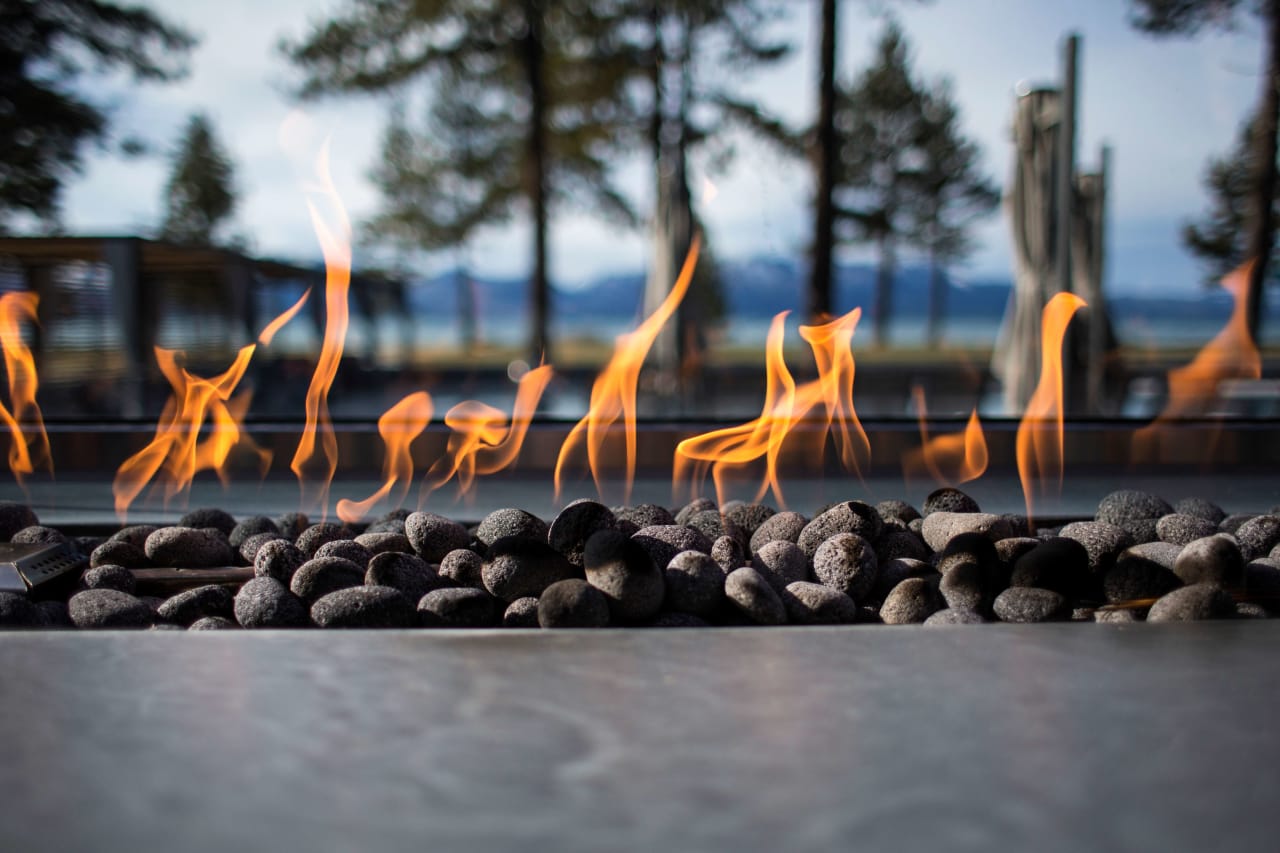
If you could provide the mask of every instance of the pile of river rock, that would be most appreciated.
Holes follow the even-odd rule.
[[[1094,519],[1033,531],[1024,516],[983,513],[971,496],[946,487],[931,494],[919,510],[901,501],[836,503],[810,517],[757,504],[698,499],[674,512],[653,504],[611,508],[589,499],[571,503],[549,521],[518,508],[497,510],[472,527],[431,512],[395,511],[366,526],[310,522],[303,514],[236,519],[220,509],[196,509],[173,526],[134,525],[105,538],[73,537],[39,523],[31,509],[19,504],[0,504],[0,537],[23,543],[67,542],[89,556],[89,566],[68,601],[31,601],[21,595],[0,592],[0,628],[258,629],[283,628],[681,627],[864,623],[946,625],[994,622],[1096,621],[1115,622],[1263,618],[1280,609],[1280,512],[1229,515],[1207,500],[1190,498],[1173,505],[1154,495],[1125,489],[1102,498]],[[202,569],[252,565],[254,578],[242,584],[203,585],[163,599],[139,594],[134,568]]]

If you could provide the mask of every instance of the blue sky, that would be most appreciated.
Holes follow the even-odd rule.
[[[1245,17],[1238,32],[1202,34],[1198,39],[1154,40],[1126,25],[1127,3],[1108,0],[1045,3],[1026,0],[935,0],[931,3],[892,4],[914,48],[917,68],[927,77],[950,76],[968,131],[984,148],[986,169],[1003,185],[1009,174],[1008,127],[1016,83],[1055,80],[1062,36],[1071,30],[1082,34],[1079,158],[1083,167],[1092,165],[1104,140],[1114,148],[1108,283],[1112,289],[1155,293],[1196,288],[1201,272],[1178,244],[1178,227],[1205,205],[1199,182],[1206,158],[1227,148],[1258,92],[1261,45],[1256,22]],[[279,37],[298,35],[338,3],[321,0],[219,0],[154,0],[149,4],[202,36],[190,77],[175,86],[139,86],[103,80],[97,90],[114,104],[119,132],[139,133],[162,148],[171,145],[190,112],[201,109],[211,114],[237,165],[242,200],[236,225],[259,253],[303,259],[320,257],[305,203],[306,158],[281,148],[279,128],[294,105],[286,95],[292,72],[274,49]],[[810,178],[803,164],[786,161],[764,148],[741,140],[731,170],[715,179],[720,193],[705,213],[712,239],[721,255],[800,254],[808,239]],[[131,162],[97,152],[65,196],[64,217],[70,231],[113,234],[150,228],[159,220],[166,164],[161,156]],[[369,99],[349,99],[306,106],[313,129],[332,136],[333,177],[354,221],[375,209],[378,197],[365,176],[377,152],[385,105]],[[579,214],[559,218],[553,235],[552,272],[557,281],[571,285],[600,273],[641,268],[647,255],[643,233],[618,231]],[[798,48],[788,63],[746,83],[765,103],[797,124],[809,120],[815,100],[812,88],[817,2],[796,0],[792,15],[778,27]],[[514,275],[527,270],[528,229],[515,225],[480,234],[468,256],[481,274]],[[866,61],[881,24],[864,1],[845,0],[842,13],[841,68],[849,76]],[[995,215],[979,228],[980,247],[962,273],[968,277],[1009,275],[1008,227]],[[647,180],[639,160],[622,166],[622,181],[644,201]],[[438,257],[428,267],[445,267],[454,258]],[[846,250],[848,258],[869,257],[859,250]]]

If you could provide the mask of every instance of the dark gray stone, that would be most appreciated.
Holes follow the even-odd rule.
[[[719,567],[724,575],[748,563],[747,553],[739,541],[729,536],[721,536],[713,542],[710,555]]]
[[[748,548],[748,553],[753,555],[762,547],[770,541],[788,541],[793,543],[797,542],[801,533],[810,521],[799,513],[788,511],[783,511],[775,514],[761,524],[752,535]]]
[[[474,551],[464,548],[460,548],[449,552],[440,562],[438,572],[441,577],[447,579],[457,586],[484,589],[484,583],[482,574],[484,559]]]
[[[240,626],[231,620],[220,616],[209,616],[198,619],[187,628],[192,631],[225,630],[238,630]]]
[[[819,582],[848,596],[858,602],[869,596],[875,585],[879,572],[880,561],[876,551],[866,539],[856,534],[845,533],[833,536],[819,546],[813,557],[813,573]]]
[[[238,523],[228,532],[228,540],[231,547],[238,550],[251,537],[266,533],[282,536],[279,527],[273,519],[262,515],[256,515],[245,518]],[[202,524],[186,526],[218,526]]]
[[[314,557],[340,557],[351,561],[363,569],[367,569],[372,555],[368,549],[351,539],[342,539],[328,542],[319,547],[316,551]]]
[[[294,543],[301,533],[311,526],[309,518],[305,513],[297,512],[283,514],[277,518],[276,522],[282,536]]]
[[[1018,559],[1013,568],[1009,585],[1016,587],[1029,587],[1053,590],[1068,598],[1096,599],[1101,592],[1096,578],[1090,570],[1088,553],[1084,545],[1074,539],[1063,537],[1052,537],[1044,541]]]
[[[988,513],[972,512],[962,513],[939,510],[926,514],[923,520],[921,531],[924,541],[935,551],[943,551],[952,538],[967,533],[981,533],[994,542],[1015,535],[1009,520],[1002,516]]]
[[[956,610],[989,613],[992,601],[1001,590],[993,589],[990,579],[990,572],[973,557],[967,558],[953,562],[949,570],[942,575],[939,585],[939,590],[949,609]]]
[[[997,559],[1011,571],[1014,563],[1023,555],[1038,545],[1041,540],[1036,538],[1022,536],[1024,537],[1010,537],[994,543],[994,547]]]
[[[468,629],[492,627],[497,622],[500,611],[498,600],[483,590],[466,587],[436,589],[424,595],[417,605],[419,623],[422,627]]]
[[[343,525],[329,522],[321,522],[310,526],[300,533],[294,543],[301,552],[309,559],[313,558],[321,546],[329,542],[349,538],[350,531]]]
[[[26,527],[12,535],[10,542],[20,544],[73,544],[69,537],[57,529],[45,526],[36,525]]]
[[[1127,559],[1135,556],[1152,561],[1168,569],[1172,570],[1181,551],[1180,547],[1170,543],[1156,542],[1150,542],[1134,545],[1120,555]]]
[[[1009,588],[996,597],[993,604],[993,612],[1002,622],[1031,623],[1062,620],[1070,615],[1069,603],[1061,594],[1053,590],[1030,587],[1019,586]]]
[[[290,590],[310,606],[322,597],[338,590],[363,585],[365,572],[360,566],[346,559],[337,557],[324,557],[307,560],[294,574],[290,582]]]
[[[1094,521],[1092,522],[1076,522],[1065,525],[1059,532],[1060,536],[1080,542],[1085,548],[1088,554],[1090,571],[1095,574],[1103,574],[1112,567],[1120,553],[1137,543],[1129,532],[1122,528],[1107,522]]]
[[[386,552],[372,556],[365,574],[364,583],[369,586],[383,586],[399,590],[410,603],[417,602],[430,591],[453,585],[449,580],[441,578],[433,567],[414,554],[399,552]]]
[[[381,531],[379,532],[366,532],[355,537],[354,541],[367,549],[372,557],[384,553],[402,553],[409,554],[414,553],[412,546],[406,534],[402,532]]]
[[[766,544],[753,556],[752,565],[774,588],[780,594],[789,584],[799,581],[808,581],[811,575],[809,557],[798,545],[779,540]]]
[[[1136,520],[1154,520],[1173,512],[1173,508],[1159,496],[1137,490],[1126,489],[1112,492],[1103,498],[1099,503],[1094,520],[1110,523],[1129,530],[1125,522]]]
[[[727,572],[711,556],[695,551],[684,551],[672,558],[665,571],[666,607],[672,610],[695,615],[705,618],[711,618],[723,611],[726,601],[724,589]]]
[[[234,598],[234,614],[237,622],[244,628],[275,629],[305,627],[310,623],[306,605],[279,580],[268,576],[258,576],[245,583]]]
[[[1141,611],[1134,609],[1127,608],[1115,610],[1099,610],[1095,611],[1093,618],[1096,623],[1103,624],[1131,624],[1141,621]]]
[[[1235,531],[1235,537],[1246,562],[1268,555],[1280,542],[1280,516],[1270,515],[1260,515],[1245,522]]]
[[[1174,512],[1194,516],[1213,522],[1216,525],[1221,523],[1226,517],[1225,511],[1214,502],[1199,497],[1188,497],[1177,502],[1174,506]]]
[[[90,560],[90,567],[95,568],[101,566],[112,565],[121,566],[125,568],[142,568],[148,566],[148,560],[141,546],[135,545],[129,542],[110,539],[91,551]]]
[[[904,580],[915,577],[927,579],[936,586],[940,580],[940,575],[933,566],[920,560],[906,559],[898,559],[881,564],[878,571],[877,579],[869,600],[875,602],[881,602]]]
[[[746,536],[749,544],[750,538],[763,523],[778,512],[772,507],[756,503],[740,503],[733,506],[726,505],[724,512],[725,517],[732,521]]]
[[[1257,513],[1238,513],[1234,514],[1230,514],[1219,523],[1219,532],[1235,535],[1238,530],[1243,524],[1252,519],[1257,517]]]
[[[260,546],[254,560],[254,576],[272,578],[286,585],[290,583],[298,568],[306,562],[307,558],[293,543],[286,540],[273,540]]]
[[[711,549],[711,542],[700,532],[682,525],[667,525],[642,528],[630,537],[647,551],[656,566],[666,566],[675,555],[686,550],[693,550],[709,554]]]
[[[732,520],[725,517],[717,510],[707,510],[690,515],[685,524],[689,527],[698,531],[704,535],[708,541],[713,543],[722,536],[728,536],[736,540],[745,551],[749,545],[750,535],[737,526]]]
[[[35,603],[45,621],[45,628],[53,630],[64,630],[74,628],[74,624],[71,619],[67,603],[60,601],[41,601]]]
[[[883,527],[883,522],[875,508],[861,501],[848,501],[837,504],[812,520],[801,532],[796,542],[807,558],[811,560],[821,544],[838,533],[849,533],[856,534],[873,543],[877,540]]]
[[[630,535],[645,527],[675,525],[676,523],[674,515],[664,507],[654,504],[640,504],[632,507],[615,507],[613,511],[621,531]]]
[[[597,531],[586,543],[583,558],[586,580],[606,597],[612,622],[619,624],[638,624],[651,619],[660,611],[665,594],[664,572],[655,564],[648,551],[637,540],[613,529]]]
[[[526,511],[514,508],[504,508],[492,512],[482,520],[476,532],[476,537],[486,546],[491,546],[500,539],[515,537],[534,539],[547,542],[549,527],[546,522]],[[449,550],[463,546],[453,545]]]
[[[179,520],[177,526],[195,528],[216,528],[225,536],[229,536],[236,527],[236,520],[230,513],[218,508],[199,508],[183,515]]]
[[[1233,618],[1237,608],[1232,597],[1216,584],[1202,583],[1182,587],[1171,591],[1160,598],[1152,605],[1147,615],[1147,621],[1151,623]]]
[[[698,513],[717,510],[717,506],[715,502],[709,498],[699,497],[692,500],[676,512],[674,519],[674,524],[681,525],[686,525],[691,517]]]
[[[1187,543],[1182,549],[1175,560],[1173,571],[1184,584],[1214,583],[1226,586],[1236,586],[1243,582],[1245,561],[1235,540],[1227,534],[1216,534]]]
[[[28,505],[10,501],[0,501],[0,541],[9,541],[16,533],[25,528],[39,526],[39,520],[35,512]]]
[[[598,502],[587,499],[581,499],[571,503],[561,510],[550,526],[548,534],[548,543],[573,564],[579,566],[583,565],[583,553],[587,540],[599,530],[615,530],[618,524],[611,510]]]
[[[789,620],[793,624],[851,624],[858,621],[858,609],[853,599],[842,592],[822,584],[800,581],[787,585],[780,595]]]
[[[711,627],[711,623],[700,617],[693,614],[676,611],[666,611],[661,613],[645,627],[654,628],[704,628]]]
[[[609,624],[610,614],[610,603],[601,591],[586,581],[574,578],[560,581],[549,586],[539,598],[537,610],[539,626],[543,628],[599,628]],[[588,555],[585,559],[589,562],[590,542],[588,545]],[[611,534],[616,531],[604,531]]]
[[[972,611],[948,607],[931,614],[922,624],[926,627],[957,625],[983,624],[987,621],[981,614]]]
[[[1183,546],[1195,540],[1210,536],[1218,532],[1218,525],[1213,521],[1187,514],[1173,513],[1162,517],[1157,521],[1156,532],[1160,541]]]
[[[155,620],[155,614],[146,603],[126,593],[111,589],[91,589],[74,594],[68,603],[69,614],[76,627],[82,629],[141,629],[149,627]]]
[[[187,626],[200,619],[209,616],[232,618],[234,614],[234,594],[229,588],[217,585],[207,585],[181,592],[167,599],[156,611],[159,618],[167,622]]]
[[[506,607],[502,619],[502,626],[506,628],[539,628],[537,609],[538,605],[538,599],[533,597],[525,597],[516,600]]]
[[[322,596],[312,605],[310,613],[312,621],[320,628],[373,629],[405,628],[414,626],[418,620],[413,603],[399,590],[384,586],[360,586],[339,590]]]
[[[229,544],[226,540],[203,529],[179,526],[160,528],[148,536],[143,550],[150,564],[159,567],[196,568],[210,568],[226,566],[234,562],[234,557]]]
[[[905,501],[893,499],[879,501],[874,507],[885,522],[898,521],[905,525],[915,519],[923,517],[915,508]]]
[[[1149,543],[1132,547],[1121,553],[1115,564],[1103,577],[1103,589],[1105,601],[1112,603],[1159,597],[1183,584],[1172,570],[1173,559],[1165,560],[1166,556],[1150,546],[1159,545],[1178,551],[1177,547],[1163,543]]]
[[[1271,618],[1270,612],[1262,605],[1254,602],[1244,601],[1235,603],[1235,618],[1246,619],[1267,619]]]
[[[241,558],[249,565],[255,565],[258,552],[262,546],[271,541],[288,541],[278,534],[267,532],[250,535],[240,545],[238,551]]]
[[[160,527],[153,525],[131,525],[125,527],[108,537],[108,542],[125,542],[141,549],[145,546],[146,539]]]
[[[1244,570],[1244,588],[1247,594],[1257,597],[1262,605],[1274,613],[1280,613],[1280,561],[1263,558],[1247,563]]]
[[[467,548],[470,538],[466,530],[462,525],[443,516],[427,512],[414,512],[405,519],[405,534],[416,553],[429,563],[439,563],[451,551]]]
[[[103,565],[87,570],[83,575],[81,581],[86,589],[113,589],[130,594],[134,593],[136,589],[136,579],[133,573],[127,568],[117,565]]]
[[[730,573],[725,579],[725,594],[733,606],[754,623],[762,625],[780,625],[785,623],[787,616],[785,606],[771,584],[758,571],[750,567],[742,567]]]
[[[908,558],[926,561],[931,559],[933,552],[919,535],[905,528],[891,529],[887,525],[875,543],[874,550],[877,561],[883,563],[893,559]]]
[[[978,503],[971,497],[958,489],[951,487],[943,487],[936,490],[927,496],[922,506],[922,513],[925,518],[936,512],[967,513],[977,513],[981,511]]]
[[[946,603],[935,585],[925,578],[917,577],[910,577],[897,584],[887,596],[879,609],[879,615],[884,623],[893,625],[922,623],[934,613],[946,607]]]
[[[49,623],[43,611],[23,594],[4,591],[0,591],[0,630],[25,630],[43,628],[47,627]]]
[[[507,603],[521,597],[540,596],[547,587],[558,581],[582,576],[582,568],[574,566],[542,538],[535,539],[513,536],[495,540],[490,546],[481,571],[484,586],[487,591]]]

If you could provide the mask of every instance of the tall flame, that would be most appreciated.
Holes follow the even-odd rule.
[[[539,402],[552,375],[552,367],[544,365],[527,372],[520,378],[510,419],[500,410],[477,401],[464,401],[451,408],[444,419],[452,431],[444,454],[429,470],[424,487],[427,493],[440,488],[456,477],[460,495],[471,497],[475,476],[495,473],[511,466],[517,459]]]
[[[9,457],[10,469],[19,483],[39,465],[52,472],[52,455],[41,412],[36,400],[38,384],[34,358],[29,348],[22,340],[22,325],[25,320],[37,321],[38,297],[33,291],[9,292],[0,297],[0,337],[7,373],[11,411],[0,403],[0,420],[8,427],[11,438]]]
[[[1064,292],[1053,295],[1042,311],[1042,343],[1040,379],[1021,420],[1016,435],[1016,458],[1029,519],[1033,512],[1033,485],[1039,484],[1041,490],[1051,477],[1061,486],[1063,470],[1064,391],[1063,386],[1062,344],[1068,324],[1077,310],[1086,305],[1083,298]]]
[[[904,474],[907,478],[924,471],[939,485],[952,486],[975,480],[985,472],[988,465],[988,449],[976,407],[974,408],[963,432],[929,437],[924,389],[917,384],[912,391],[917,411],[922,444],[920,448],[906,454],[903,459]]]
[[[318,154],[316,168],[320,184],[314,189],[327,203],[336,222],[336,229],[327,224],[314,202],[307,200],[312,222],[322,249],[326,270],[326,320],[321,352],[306,396],[304,429],[290,467],[300,482],[304,505],[317,505],[327,513],[329,489],[338,463],[338,448],[328,409],[328,396],[341,361],[348,327],[348,296],[352,258],[349,219],[331,178],[329,166],[329,145],[326,140]],[[309,472],[319,468],[320,475],[312,485]],[[322,462],[316,459],[317,432],[319,437]]]
[[[386,448],[386,459],[384,465],[384,483],[373,495],[362,501],[340,500],[336,508],[339,518],[346,522],[357,522],[364,518],[377,503],[390,496],[397,507],[402,503],[413,477],[414,466],[410,450],[411,444],[423,432],[434,413],[433,400],[427,392],[419,391],[406,396],[379,417],[378,430]]]
[[[626,468],[623,502],[629,501],[634,479],[636,456],[636,387],[643,363],[658,334],[682,301],[690,285],[701,245],[700,235],[695,234],[683,266],[671,291],[659,306],[635,331],[617,337],[613,355],[593,384],[587,413],[572,429],[561,447],[554,472],[555,494],[558,502],[562,494],[565,466],[579,445],[585,443],[589,467],[598,491],[603,494],[602,450],[611,428],[621,417],[625,433]]]
[[[828,436],[833,433],[843,467],[857,475],[870,456],[870,444],[853,408],[852,395],[856,368],[850,344],[862,311],[857,307],[845,315],[820,326],[800,326],[800,336],[811,346],[818,372],[817,378],[798,387],[785,363],[783,347],[787,311],[774,317],[766,342],[766,384],[764,404],[759,418],[741,425],[712,431],[679,442],[674,459],[673,487],[676,492],[686,479],[694,493],[710,468],[719,503],[724,503],[729,475],[739,468],[765,459],[765,471],[755,500],[761,500],[771,491],[779,504],[785,506],[777,465],[784,445],[797,425],[820,406],[824,415],[812,425],[810,458],[822,459]]]

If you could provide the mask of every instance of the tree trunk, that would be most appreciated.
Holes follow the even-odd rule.
[[[663,17],[661,0],[651,0],[649,12],[649,26],[651,30],[650,63],[649,74],[652,93],[652,101],[648,132],[656,177],[655,192],[660,193],[661,177],[656,175],[663,157],[662,133],[664,122],[665,101],[663,95],[663,78],[665,66],[665,52],[662,33],[662,25]]]
[[[879,241],[879,261],[876,285],[876,310],[873,328],[873,342],[875,347],[880,348],[887,346],[889,338],[888,330],[891,311],[892,285],[896,269],[896,249],[892,236],[882,236]]]
[[[941,321],[947,307],[946,303],[947,295],[946,280],[937,254],[930,252],[930,276],[925,338],[926,347],[935,348],[941,343]]]
[[[523,0],[527,29],[523,42],[524,62],[530,101],[527,160],[527,188],[533,221],[534,265],[530,281],[531,303],[530,353],[529,364],[533,366],[544,360],[550,362],[551,356],[548,323],[549,314],[547,176],[547,153],[546,149],[547,101],[544,77],[544,57],[542,7],[541,0]]]
[[[1275,238],[1273,209],[1277,180],[1277,128],[1280,111],[1280,0],[1266,0],[1263,13],[1266,30],[1265,39],[1265,71],[1252,144],[1254,165],[1257,170],[1251,203],[1251,228],[1246,256],[1254,260],[1247,303],[1247,315],[1250,334],[1258,342],[1262,323],[1263,290],[1267,279]]]
[[[815,220],[809,288],[806,310],[810,320],[816,321],[820,316],[832,313],[833,248],[834,244],[834,187],[837,143],[835,127],[835,88],[837,21],[838,0],[822,0],[822,27],[819,66],[819,113],[815,136]]]

